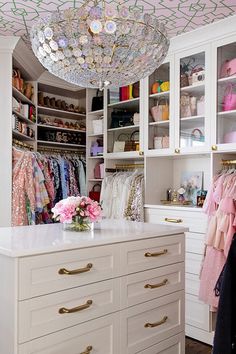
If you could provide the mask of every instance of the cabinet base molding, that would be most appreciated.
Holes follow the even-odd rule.
[[[212,345],[213,343],[214,336],[214,332],[208,332],[192,326],[188,325],[186,325],[185,328],[185,332],[186,336],[197,340],[207,344]]]

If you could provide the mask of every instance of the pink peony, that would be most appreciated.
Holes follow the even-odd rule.
[[[93,202],[87,206],[87,211],[89,215],[88,216],[91,222],[95,222],[100,220],[101,216],[101,207],[97,202]]]

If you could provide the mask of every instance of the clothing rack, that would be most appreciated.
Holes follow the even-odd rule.
[[[14,138],[12,141],[13,145],[14,146],[15,146],[27,149],[31,151],[34,149],[33,146],[27,144],[22,142],[23,141],[20,141]]]
[[[106,168],[105,172],[116,172],[121,171],[134,170],[140,168],[144,168],[144,164],[117,164],[116,163],[115,168]]]
[[[222,159],[221,164],[224,166],[236,165],[236,160],[226,160]]]
[[[85,157],[85,151],[79,150],[80,151],[76,150],[70,149],[72,150],[64,149],[53,149],[49,147],[39,147],[38,150],[38,152],[43,153],[49,153],[54,154],[52,153],[63,154],[70,154],[70,155],[74,154]]]

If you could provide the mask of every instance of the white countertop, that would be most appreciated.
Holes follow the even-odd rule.
[[[185,232],[187,228],[166,225],[143,223],[125,221],[109,220],[104,220],[100,223],[95,225],[93,231],[87,232],[81,232],[63,231],[63,224],[57,224],[30,226],[10,227],[0,228],[0,255],[12,257],[21,257],[67,250],[90,247],[137,240],[145,238],[159,237],[164,236],[178,234]]]

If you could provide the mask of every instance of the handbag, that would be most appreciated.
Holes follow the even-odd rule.
[[[125,150],[125,146],[127,141],[128,142],[130,138],[128,134],[121,133],[117,138],[118,139],[114,142],[113,151],[114,152],[124,152]],[[123,141],[122,139],[123,137]]]
[[[97,90],[96,96],[92,98],[92,106],[91,110],[93,111],[102,110],[103,108],[103,95],[100,95],[99,97],[99,90]]]
[[[95,184],[89,193],[89,198],[90,198],[95,201],[99,202],[100,200],[101,189],[101,185],[99,184]],[[99,190],[95,190],[98,186]]]
[[[125,144],[125,151],[139,151],[139,130],[135,130],[131,135],[129,141],[126,141]]]
[[[204,115],[205,107],[205,96],[201,96],[199,100],[198,98],[197,105],[197,115]]]
[[[191,115],[190,101],[190,97],[188,93],[183,93],[180,98],[180,116],[181,118],[190,117]]]
[[[133,125],[133,114],[132,112],[128,112],[124,110],[114,110],[111,114],[111,124],[110,128],[112,129],[113,128],[123,127]]]
[[[205,139],[204,135],[200,129],[196,128],[191,132],[191,140],[193,141],[197,141],[204,142],[205,140]]]
[[[101,179],[101,175],[100,162],[99,162],[95,165],[94,170],[94,178],[97,179]]]
[[[233,86],[232,84],[228,84],[226,88],[224,97],[223,98],[222,107],[222,111],[226,111],[235,110],[236,108],[236,93],[233,93]]]
[[[188,86],[189,86],[189,79],[188,74],[184,73],[180,75],[180,87],[182,88]]]
[[[157,102],[156,106],[153,106],[150,111],[152,117],[154,121],[158,121],[167,120],[169,119],[169,109],[168,100],[166,99],[158,101]]]
[[[133,98],[138,98],[140,94],[139,92],[140,90],[140,84],[141,83],[137,82],[133,84],[133,89],[132,94]]]
[[[195,116],[197,113],[197,97],[193,96],[190,96],[190,106],[191,116]]]
[[[220,72],[220,78],[224,78],[225,77],[236,75],[236,58],[229,60],[227,60],[222,64]]]

